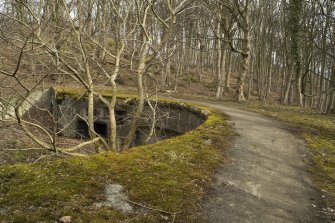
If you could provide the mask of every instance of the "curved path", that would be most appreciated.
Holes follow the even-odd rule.
[[[321,209],[316,204],[321,193],[314,189],[307,173],[308,167],[304,160],[309,153],[304,141],[298,138],[293,134],[286,130],[284,125],[270,118],[254,113],[222,105],[218,103],[208,103],[186,100],[181,101],[198,103],[219,109],[229,116],[238,134],[229,155],[229,162],[217,171],[209,194],[202,205],[203,211],[202,215],[205,220],[211,223],[240,223],[244,222],[261,223],[284,223],[288,222],[301,223],[313,223],[324,222],[317,211]]]
[[[205,218],[210,222],[216,223],[227,222],[262,222],[267,223],[282,222],[320,222],[316,214],[318,209],[314,203],[315,197],[318,193],[313,188],[308,178],[307,168],[303,158],[308,152],[303,141],[294,136],[293,134],[285,130],[283,125],[269,118],[254,113],[220,105],[211,103],[205,104],[224,111],[231,119],[239,136],[238,136],[230,153],[231,161],[217,172],[210,194],[203,205]]]

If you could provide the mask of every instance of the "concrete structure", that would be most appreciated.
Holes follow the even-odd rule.
[[[149,143],[153,143],[159,140],[179,135],[195,128],[203,123],[205,119],[205,115],[199,110],[197,110],[180,105],[171,103],[163,103],[163,102],[156,105],[155,135],[150,139]],[[87,117],[87,102],[86,98],[78,98],[64,94],[62,97],[57,96],[57,112],[59,119],[59,129],[64,129],[61,134],[66,137],[79,138],[87,138],[89,134],[88,132]],[[117,123],[118,143],[120,144],[128,132],[131,123],[133,111],[136,107],[136,102],[134,101],[126,102],[119,99],[115,111]],[[110,131],[108,119],[109,119],[107,106],[97,99],[94,106],[94,114],[95,118],[94,123],[94,128],[96,132],[107,139]],[[147,137],[152,121],[153,114],[149,106],[145,105],[144,112],[133,145],[134,146],[142,144]]]
[[[53,94],[53,90],[51,89],[45,89],[47,90],[42,90],[31,93],[25,100],[22,104],[21,106],[22,110],[22,115],[26,114],[35,107],[38,107],[49,110],[51,107],[52,101],[54,97]],[[0,121],[5,120],[10,120],[14,118],[15,116],[15,107],[17,103],[16,100],[18,99],[14,97],[10,100],[7,103],[3,101],[4,102],[0,102]]]
[[[51,117],[45,111],[50,111],[57,122],[57,127],[61,135],[72,138],[88,138],[89,134],[87,122],[87,100],[84,96],[80,98],[69,95],[63,94],[56,95],[53,89],[33,92],[24,102],[21,107],[23,115],[45,123]],[[155,133],[150,139],[149,143],[153,143],[159,140],[179,135],[195,128],[203,123],[206,115],[201,113],[201,111],[194,108],[191,108],[177,104],[161,102],[156,104],[152,102],[155,106],[155,120],[153,120],[153,114],[149,106],[145,105],[143,116],[140,122],[133,145],[134,146],[142,144],[146,139],[153,121],[155,121]],[[136,107],[136,100],[118,100],[115,111],[117,123],[118,143],[120,145],[127,134],[132,120],[133,111]],[[94,121],[94,128],[97,133],[107,139],[110,133],[108,107],[99,100],[95,100],[94,111],[95,120]],[[15,119],[14,107],[16,103],[13,99],[13,102],[0,104],[0,121],[3,120]],[[48,115],[48,118],[43,116]]]

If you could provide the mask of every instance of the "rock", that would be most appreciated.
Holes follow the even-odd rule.
[[[204,142],[204,143],[208,145],[211,145],[212,144],[212,140],[210,139],[209,139]]]
[[[71,216],[64,216],[59,219],[59,223],[70,223],[71,221]]]
[[[115,209],[124,213],[132,213],[133,209],[131,205],[127,202],[128,198],[126,194],[123,191],[123,186],[119,184],[108,184],[110,185],[106,185],[105,191],[106,201],[105,201],[101,203],[96,203],[93,205],[97,208],[104,206],[107,207],[112,207]]]
[[[166,93],[171,94],[172,93],[176,93],[176,91],[168,90],[166,90]]]
[[[203,115],[208,116],[210,112],[207,110],[201,110],[201,112]]]

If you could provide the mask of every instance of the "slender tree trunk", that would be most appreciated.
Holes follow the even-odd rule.
[[[232,54],[229,50],[227,53],[228,54],[227,59],[228,57],[228,62],[226,71],[225,76],[225,92],[229,93],[230,89],[230,80],[232,65]]]
[[[295,75],[296,87],[296,95],[297,103],[299,106],[303,106],[303,98],[301,92],[301,87],[302,89],[301,82],[302,77],[301,68],[301,53],[302,49],[301,44],[302,46],[301,40],[302,36],[301,35],[301,24],[303,9],[303,0],[291,0],[289,3],[289,26],[291,41],[290,39],[291,49],[291,55],[294,62]]]
[[[296,83],[296,92],[298,104],[299,106],[303,106],[303,94],[301,93],[302,89],[302,80],[301,69],[300,71],[299,69],[297,78]]]
[[[171,78],[172,80],[171,73],[171,60],[172,59],[168,58],[165,66],[165,73],[168,87],[171,87],[172,83]]]
[[[221,43],[221,53],[222,51],[221,60],[221,91],[220,89],[221,94],[220,97],[222,97],[224,93],[225,89],[223,88],[226,86],[224,86],[226,82],[225,83],[226,79],[225,81],[226,76],[225,76],[227,72],[226,69],[227,55],[227,51],[225,50],[223,45]]]
[[[221,42],[220,37],[221,39],[221,31],[220,27],[221,25],[219,22],[217,25],[216,35],[218,36],[216,44],[217,52],[217,70],[216,68],[217,74],[217,79],[216,94],[216,98],[220,98],[222,94],[222,68],[224,67],[221,67],[222,63],[222,59]]]
[[[119,73],[120,67],[120,61],[125,47],[125,43],[123,42],[122,41],[121,46],[121,47],[116,56],[116,62],[114,72],[111,77],[110,81],[112,89],[112,99],[110,103],[108,104],[109,114],[109,115],[110,134],[109,138],[111,145],[113,151],[118,150],[117,143],[117,126],[115,114],[115,109],[117,98],[117,86],[115,81]]]
[[[335,94],[334,96],[335,92],[335,89],[332,89],[330,92],[330,98],[327,108],[327,113],[329,114],[333,112],[335,100]]]
[[[94,131],[94,92],[93,81],[91,77],[88,65],[87,63],[85,66],[86,67],[85,70],[88,80],[89,87],[88,92],[88,104],[87,121],[89,129],[89,135],[91,139],[95,138],[96,135]]]
[[[324,50],[323,50],[321,58],[321,76],[319,90],[319,94],[318,109],[321,113],[324,105],[324,102],[326,97],[325,92],[326,82],[325,77],[326,79],[326,72],[327,56],[327,52]],[[325,49],[327,44],[327,31],[329,24],[329,20],[327,17],[326,20],[325,26],[323,31],[322,40],[322,45],[323,49]]]
[[[149,50],[149,45],[146,43],[144,43],[143,50],[141,54],[140,59],[139,66],[137,71],[137,75],[136,82],[137,80],[138,100],[138,104],[136,110],[133,115],[133,119],[131,124],[130,129],[124,141],[123,148],[124,149],[126,149],[130,147],[134,138],[135,137],[137,128],[139,124],[142,113],[143,113],[145,96],[144,97],[143,78],[144,74],[146,70],[146,61]]]
[[[251,60],[250,72],[250,76],[248,90],[248,97],[247,95],[248,100],[250,99],[252,91],[253,91],[253,73],[254,59]]]
[[[293,67],[289,68],[286,70],[288,71],[286,75],[286,85],[284,89],[283,97],[281,103],[285,105],[287,105],[289,100],[289,94],[291,87],[293,75]],[[290,66],[292,66],[291,64]]]
[[[250,55],[251,41],[250,43],[251,38],[249,30],[249,28],[246,28],[244,31],[245,45],[245,49],[242,55],[242,70],[240,74],[237,79],[237,88],[236,93],[237,101],[241,102],[245,102],[246,101],[244,93],[245,79],[249,71],[250,63]]]
[[[106,47],[107,43],[106,36],[107,28],[106,23],[107,11],[107,7],[106,0],[101,0],[101,8],[100,12],[101,16],[101,24],[99,32],[100,32],[100,37],[101,45],[104,47]],[[102,49],[100,49],[99,53],[100,59],[104,60],[106,55],[105,51]]]
[[[200,44],[199,59],[200,72],[199,75],[199,82],[202,82],[204,71],[204,67],[203,54],[204,54],[203,52],[205,47],[204,46],[201,42]]]

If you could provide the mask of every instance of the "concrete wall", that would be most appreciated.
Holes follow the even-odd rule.
[[[152,138],[150,142],[154,142],[163,139],[178,135],[186,132],[192,130],[203,123],[205,119],[201,112],[190,109],[183,106],[162,103],[157,105],[156,111],[156,115],[158,119],[156,122],[156,136]],[[61,134],[64,136],[76,138],[83,138],[88,137],[88,133],[86,121],[87,119],[87,103],[85,98],[78,99],[70,96],[65,96],[62,98],[57,100],[58,106],[57,111],[59,119],[59,129],[64,129]],[[125,103],[119,100],[116,107],[116,114],[118,133],[118,138],[122,141],[127,134],[131,123],[133,111],[136,107],[135,103]],[[94,112],[95,118],[96,131],[102,135],[108,136],[110,129],[108,123],[108,108],[100,101],[96,99]],[[144,109],[144,113],[139,126],[134,145],[139,145],[144,141],[149,131],[149,125],[153,115],[148,105],[146,105]]]
[[[47,120],[45,111],[49,111],[55,115],[58,122],[58,130],[62,130],[60,135],[73,138],[88,138],[88,128],[86,123],[87,117],[87,102],[86,98],[77,98],[66,95],[55,96],[52,88],[47,90],[33,92],[22,104],[22,113],[28,117],[33,118],[42,122]],[[176,104],[162,103],[157,103],[156,108],[155,134],[148,143],[152,143],[167,138],[179,135],[188,131],[192,130],[204,122],[205,116],[199,111]],[[115,110],[117,123],[117,131],[119,140],[118,144],[120,144],[128,132],[131,124],[133,111],[136,107],[136,103],[132,101],[126,103],[119,99]],[[100,100],[96,100],[94,113],[95,119],[95,127],[98,134],[102,135],[107,139],[110,131],[109,124],[108,109]],[[139,145],[143,143],[149,132],[152,121],[153,114],[148,105],[146,105],[144,111],[133,145]],[[10,120],[15,114],[14,109],[15,103],[14,99],[10,106],[0,102],[0,120]],[[44,109],[44,111],[39,110]]]
[[[51,107],[53,97],[53,93],[52,89],[46,89],[48,90],[43,90],[34,92],[29,95],[26,99],[21,106],[22,110],[22,115],[26,114],[34,108],[35,106],[40,107],[44,109],[50,109]],[[9,120],[13,119],[13,115],[15,118],[15,103],[16,105],[15,99],[12,99],[8,104],[2,103],[0,101],[0,121],[3,120]]]

